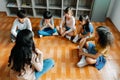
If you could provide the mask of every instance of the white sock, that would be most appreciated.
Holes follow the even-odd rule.
[[[44,36],[43,35],[39,35],[40,38]]]
[[[58,32],[54,32],[56,33],[53,33],[53,35],[58,35]]]
[[[73,40],[74,43],[76,43],[79,38],[79,37],[78,33]]]
[[[82,48],[83,52],[88,53],[88,50],[84,48],[83,49]]]
[[[71,40],[71,36],[66,35],[66,38],[70,40]]]
[[[77,66],[81,68],[87,65],[87,63],[84,55],[83,54],[81,59],[77,64]]]
[[[13,39],[10,40],[14,43],[16,41]]]

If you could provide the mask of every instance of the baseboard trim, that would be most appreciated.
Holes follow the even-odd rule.
[[[118,29],[109,17],[107,17],[107,21],[108,20],[115,26],[116,30],[120,33],[120,31]]]

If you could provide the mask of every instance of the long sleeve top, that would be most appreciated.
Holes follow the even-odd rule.
[[[12,30],[11,28],[11,32],[16,38],[17,34],[17,30],[20,29],[18,30],[29,29],[31,32],[32,30],[32,28],[31,23],[29,18],[25,18],[24,21],[24,23],[20,23],[18,19],[19,18],[16,18],[13,23]]]

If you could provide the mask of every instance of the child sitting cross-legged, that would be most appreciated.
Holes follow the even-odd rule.
[[[96,28],[95,37],[88,38],[84,38],[80,41],[79,50],[79,55],[82,56],[82,57],[78,63],[77,64],[78,68],[79,66],[80,68],[85,66],[89,64],[94,64],[95,66],[98,70],[102,69],[106,62],[106,57],[111,45],[112,45],[113,41],[113,35],[109,29],[108,27],[100,26]],[[90,42],[87,41],[93,41],[96,43],[94,44]],[[82,47],[84,46],[85,48]]]
[[[54,21],[52,17],[52,15],[50,11],[45,11],[43,15],[43,18],[41,19],[39,28],[38,33],[39,37],[46,36],[48,36],[57,35],[57,31],[55,27],[54,26]]]
[[[37,48],[35,46],[33,39],[33,35],[31,31],[27,29],[26,29],[19,31],[19,33],[17,35],[15,44],[11,51],[11,53],[9,57],[8,64],[9,62],[8,66],[10,67],[10,80],[38,80],[39,78],[40,77],[51,69],[54,65],[55,64],[53,59],[49,59],[51,58],[43,60],[43,52],[41,51]]]
[[[80,15],[79,20],[79,25],[77,29],[77,33],[79,33],[74,37],[73,42],[75,43],[79,42],[82,38],[90,38],[91,37],[94,30],[94,28],[91,22],[90,21],[89,17],[87,16],[89,15]]]

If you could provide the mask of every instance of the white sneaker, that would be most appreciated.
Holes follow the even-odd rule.
[[[81,68],[87,65],[87,63],[85,59],[85,55],[84,57],[83,54],[81,59],[77,64],[78,67]]]
[[[79,37],[77,34],[73,40],[74,44],[75,43],[78,41]]]
[[[53,33],[53,35],[58,35],[58,32],[54,32],[56,33]]]
[[[44,36],[43,35],[39,35],[40,38]]]
[[[70,40],[71,40],[71,36],[66,35],[65,37]]]

